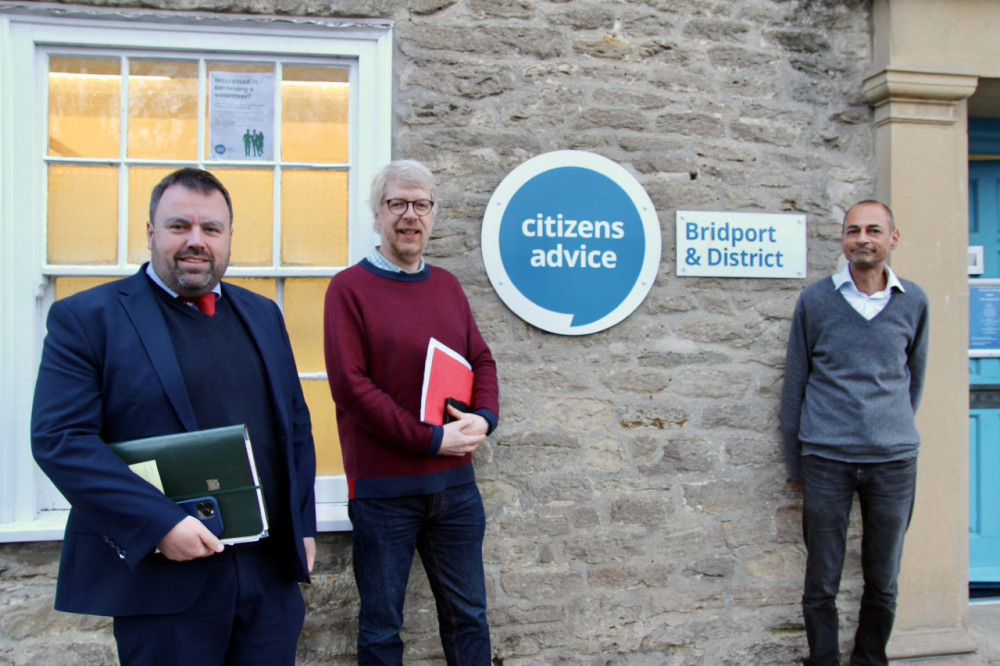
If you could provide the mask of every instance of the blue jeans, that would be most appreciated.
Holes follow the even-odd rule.
[[[802,457],[802,470],[804,495],[803,526],[807,557],[803,602],[803,612],[810,654],[805,663],[809,666],[831,666],[839,663],[838,614],[836,604],[844,561],[848,528],[854,493],[858,494],[862,518],[862,566],[864,585],[854,646],[850,662],[852,666],[885,666],[888,662],[885,650],[891,633],[895,617],[898,577],[905,533],[911,518],[914,498],[917,463],[916,457],[901,461],[867,464],[847,463],[811,455]]]
[[[475,482],[433,494],[394,498],[349,500],[349,513],[353,526],[353,566],[360,597],[358,663],[362,666],[372,664],[398,666],[402,663],[403,644],[399,634],[403,621],[404,599],[414,552],[419,552],[436,601],[441,640],[448,665],[490,666],[491,660],[490,638],[486,615],[486,595],[482,548],[485,531],[485,515],[481,498]]]

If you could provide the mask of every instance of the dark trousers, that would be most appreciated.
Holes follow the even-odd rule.
[[[305,607],[298,583],[283,578],[270,553],[261,545],[238,545],[211,557],[212,563],[208,581],[200,597],[190,609],[180,614],[114,617],[114,632],[121,666],[294,666],[297,643],[304,619]]]
[[[487,622],[485,580],[482,558],[482,547],[485,531],[485,515],[480,495],[475,482],[432,494],[398,498],[349,500],[349,513],[353,526],[353,565],[360,598],[358,662],[361,666],[378,665],[397,666],[403,663],[403,644],[399,634],[403,621],[404,598],[414,553],[419,552],[436,601],[441,640],[447,662],[451,666],[489,666],[492,662],[489,630]]]
[[[895,617],[898,577],[905,533],[912,514],[916,476],[916,458],[888,463],[862,464],[846,463],[811,455],[802,457],[803,488],[804,492],[803,527],[807,556],[803,604],[803,612],[810,654],[805,663],[809,666],[831,666],[839,663],[838,614],[836,604],[844,561],[848,527],[854,493],[858,495],[862,518],[862,566],[864,585],[857,630],[850,665],[855,666],[883,666],[887,664],[886,645],[890,637]]]

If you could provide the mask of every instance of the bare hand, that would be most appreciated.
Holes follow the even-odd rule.
[[[462,412],[450,405],[447,408],[450,415],[457,420],[443,426],[444,433],[438,455],[445,456],[461,456],[475,451],[485,438],[489,425],[485,418],[477,414]]]
[[[312,573],[314,566],[316,554],[316,542],[314,537],[305,537],[303,541],[307,562],[307,568],[309,573]]]
[[[176,524],[160,542],[158,548],[163,555],[172,561],[189,561],[219,553],[224,550],[224,545],[202,523],[192,516],[187,516]]]

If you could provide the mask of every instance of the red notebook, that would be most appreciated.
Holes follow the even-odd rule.
[[[471,366],[465,358],[436,339],[430,337],[425,364],[420,415],[421,421],[433,425],[442,425],[446,422],[445,403],[449,398],[467,404],[471,404],[474,376]]]

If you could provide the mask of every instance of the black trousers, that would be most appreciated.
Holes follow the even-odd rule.
[[[296,649],[305,614],[304,602],[297,582],[287,580],[281,573],[273,558],[262,545],[228,545],[223,553],[211,556],[212,564],[208,582],[200,597],[191,608],[180,614],[114,617],[114,632],[121,666],[294,666]]]
[[[809,666],[832,666],[838,664],[839,642],[838,634],[839,622],[836,602],[844,561],[848,527],[854,494],[858,494],[862,518],[862,566],[864,585],[857,629],[850,664],[854,666],[887,666],[886,647],[894,624],[898,578],[905,534],[912,514],[917,467],[915,458],[895,462],[864,464],[842,462],[815,456],[804,456],[802,460],[804,497],[803,526],[807,555],[803,609],[810,654],[805,663]]]

